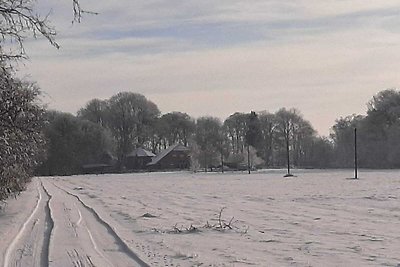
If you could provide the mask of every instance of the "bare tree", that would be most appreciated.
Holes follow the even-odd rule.
[[[273,162],[273,152],[275,132],[276,130],[277,124],[275,115],[265,111],[259,113],[260,126],[261,134],[261,144],[260,151],[262,151],[264,160],[265,160],[266,166],[270,166]]]
[[[59,47],[55,40],[56,33],[54,28],[49,24],[48,15],[44,16],[38,15],[35,11],[34,5],[35,1],[29,0],[0,0],[0,15],[1,19],[0,30],[1,39],[0,46],[0,60],[5,61],[3,60],[17,59],[25,56],[24,45],[25,38],[29,35],[36,37],[40,35],[46,38],[51,44],[57,48]],[[5,51],[5,46],[9,46],[13,47],[12,44],[16,44],[18,48],[9,48],[9,51]]]
[[[197,120],[196,127],[195,140],[200,150],[199,161],[204,168],[205,171],[207,171],[208,167],[218,164],[218,156],[222,153],[222,149],[221,145],[223,136],[221,131],[222,125],[221,121],[217,118],[213,117],[202,117]]]
[[[247,115],[243,113],[236,112],[228,117],[224,122],[224,126],[231,141],[231,144],[233,152],[237,154],[242,153],[244,152],[246,127]]]
[[[55,38],[56,36],[56,29],[50,24],[49,17],[50,13],[43,15],[39,14],[36,8],[36,0],[0,0],[0,62],[4,63],[6,61],[22,59],[27,57],[24,47],[25,38],[32,37],[36,38],[41,36],[47,39],[51,45],[58,49],[60,47]],[[97,13],[82,9],[79,0],[72,0],[73,18],[73,22],[80,22],[84,13],[97,14]]]
[[[164,131],[164,135],[168,145],[173,145],[177,143],[181,143],[186,146],[188,145],[188,141],[195,129],[195,122],[188,114],[180,112],[173,112],[162,115],[159,122],[161,126],[160,130]]]
[[[261,139],[261,132],[260,123],[259,119],[257,115],[254,111],[251,111],[251,113],[247,114],[246,131],[245,136],[245,140],[247,148],[247,161],[248,173],[250,174],[251,170],[250,155],[250,146],[255,147],[259,144],[259,142]]]
[[[277,127],[277,131],[281,139],[284,143],[286,148],[287,174],[286,176],[292,176],[290,172],[290,165],[291,167],[290,158],[290,147],[294,147],[294,142],[293,142],[295,134],[299,127],[299,122],[301,121],[301,117],[299,114],[298,110],[294,109],[287,110],[283,108],[276,112],[277,122],[278,122]]]
[[[107,106],[107,102],[102,100],[96,99],[92,99],[86,104],[84,108],[81,108],[78,112],[78,117],[88,120],[97,124],[101,126],[105,126],[105,119]]]
[[[157,106],[152,102],[140,94],[129,92],[122,92],[113,96],[107,101],[108,105],[107,110],[107,125],[117,142],[117,151],[119,163],[122,168],[126,154],[135,146],[142,146],[149,139],[148,134],[148,127],[152,125],[155,119],[159,116],[160,112]]]

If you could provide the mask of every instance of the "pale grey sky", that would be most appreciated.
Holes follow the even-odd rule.
[[[72,13],[70,1],[39,0],[40,8],[44,14],[51,9],[51,18],[59,33],[57,40],[62,47],[58,51],[43,40],[29,40],[26,49],[31,59],[22,68],[36,80],[47,95],[45,100],[51,108],[74,113],[88,101],[94,98],[105,99],[120,91],[129,91],[141,93],[157,104],[162,112],[179,111],[186,112],[194,117],[209,115],[225,118],[236,111],[245,112],[266,110],[274,112],[281,107],[296,107],[321,135],[327,135],[336,118],[354,113],[365,114],[367,101],[380,90],[399,86],[400,60],[400,2],[388,0],[371,1],[367,0],[299,0],[293,1],[271,0],[165,0],[81,0],[82,7],[98,12],[98,16],[85,16],[82,23],[71,25]]]

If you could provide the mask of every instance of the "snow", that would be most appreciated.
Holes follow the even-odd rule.
[[[400,176],[398,171],[361,171],[359,180],[345,179],[353,176],[351,170],[320,171],[314,170],[294,170],[295,177],[283,178],[284,170],[265,170],[252,173],[192,173],[188,172],[125,174],[115,175],[93,175],[64,177],[36,178],[18,200],[11,200],[0,214],[0,259],[4,266],[64,266],[267,266],[400,266],[400,204]]]

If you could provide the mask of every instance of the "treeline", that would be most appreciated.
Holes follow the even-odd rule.
[[[400,92],[393,90],[386,90],[379,93],[369,102],[367,116],[355,115],[338,119],[332,128],[330,137],[320,137],[309,122],[301,114],[298,110],[282,108],[273,114],[267,111],[243,113],[236,112],[223,121],[215,117],[201,117],[196,120],[185,113],[177,112],[161,114],[157,106],[143,95],[129,92],[119,93],[106,100],[92,99],[75,115],[52,111],[45,115],[48,122],[44,130],[48,146],[46,159],[37,172],[44,175],[66,175],[80,173],[82,165],[101,162],[103,155],[115,155],[118,169],[123,171],[126,157],[134,148],[141,147],[157,153],[171,145],[181,143],[191,148],[192,168],[212,169],[216,167],[227,166],[235,168],[245,168],[248,158],[252,167],[277,168],[285,166],[288,146],[290,151],[291,165],[300,168],[338,168],[353,166],[354,140],[353,132],[356,126],[359,130],[359,163],[361,167],[374,168],[395,168],[400,166],[398,154],[400,126]]]

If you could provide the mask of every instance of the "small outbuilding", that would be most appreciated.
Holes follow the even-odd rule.
[[[147,166],[152,169],[166,170],[169,169],[188,169],[190,166],[190,149],[182,144],[176,144],[162,151],[156,156],[152,160]]]
[[[129,153],[126,157],[126,161],[125,165],[127,169],[134,170],[146,169],[147,168],[147,164],[151,162],[152,158],[156,156],[155,154],[142,148],[138,148]]]
[[[85,174],[98,174],[111,173],[116,171],[117,158],[113,156],[111,152],[105,152],[100,155],[96,161],[92,162],[90,162],[81,166],[81,172]]]

